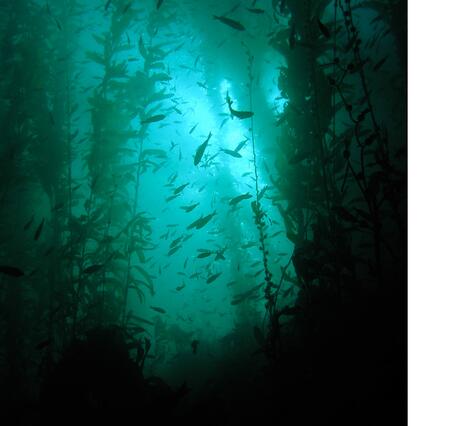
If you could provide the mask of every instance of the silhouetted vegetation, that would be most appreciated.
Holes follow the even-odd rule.
[[[257,0],[244,2],[112,0],[106,2],[19,0],[1,2],[0,156],[0,396],[10,424],[37,425],[151,421],[155,422],[217,425],[301,423],[311,425],[405,425],[406,414],[407,187],[406,2],[402,0]]]

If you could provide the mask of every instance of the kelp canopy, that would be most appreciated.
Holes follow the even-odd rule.
[[[406,193],[406,3],[402,0],[254,0],[250,1],[134,0],[1,0],[0,159],[0,371],[3,399],[23,424],[85,422],[95,409],[102,414],[99,420],[116,419],[123,405],[129,422],[145,410],[152,417],[214,425],[236,425],[248,419],[287,425],[293,415],[312,426],[349,421],[354,425],[404,424],[405,405]]]

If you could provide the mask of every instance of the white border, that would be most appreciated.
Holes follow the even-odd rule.
[[[456,425],[456,190],[456,34],[456,3],[451,1],[436,1],[410,0],[408,18],[409,26],[409,138],[409,282],[408,286],[409,340],[409,425],[441,426]]]

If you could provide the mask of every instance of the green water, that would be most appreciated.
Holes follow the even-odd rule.
[[[401,1],[252,1],[170,0],[158,1],[19,0],[1,2],[0,164],[1,260],[2,354],[6,384],[18,386],[12,399],[36,398],[47,365],[57,365],[66,349],[94,330],[120,327],[129,350],[145,377],[158,376],[175,389],[185,382],[193,391],[189,401],[198,400],[198,393],[218,388],[230,394],[264,374],[299,365],[297,377],[314,377],[308,371],[324,371],[326,341],[338,347],[347,331],[366,326],[378,331],[383,320],[373,314],[387,299],[396,314],[402,314],[405,222],[405,77],[404,10]],[[388,293],[396,279],[400,294],[397,298]]]

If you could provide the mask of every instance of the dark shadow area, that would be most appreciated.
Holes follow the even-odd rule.
[[[162,0],[0,0],[0,400],[4,425],[33,426],[99,424],[150,425],[212,425],[405,426],[407,418],[407,4],[405,0]]]

